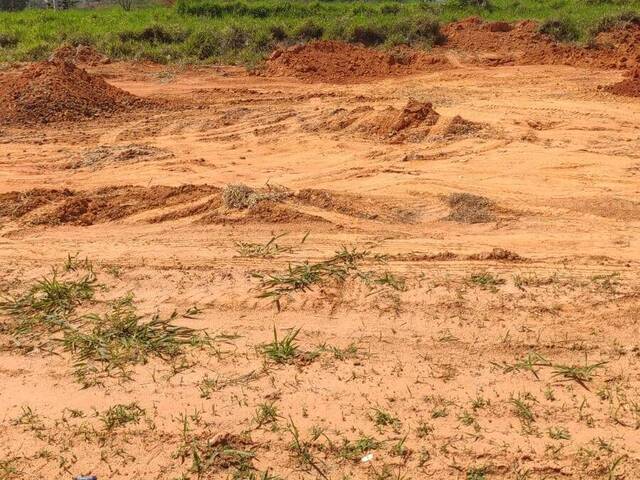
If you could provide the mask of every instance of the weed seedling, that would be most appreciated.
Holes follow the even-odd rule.
[[[274,403],[263,403],[258,405],[255,415],[255,419],[257,426],[256,428],[260,428],[265,425],[269,424],[275,426],[280,416],[278,413],[278,409]]]
[[[568,440],[572,437],[571,436],[569,432],[566,428],[562,427],[552,427],[548,429],[548,434],[551,439],[558,440]]]
[[[298,346],[296,342],[296,338],[300,331],[300,328],[292,330],[281,340],[278,339],[277,331],[274,325],[273,331],[274,335],[274,341],[263,346],[263,352],[268,358],[277,363],[282,364],[291,362],[299,353]]]
[[[106,410],[100,417],[107,431],[111,431],[116,428],[121,427],[130,423],[138,424],[140,420],[146,413],[135,401],[129,404],[121,404],[115,405]]]
[[[553,375],[556,377],[560,377],[565,381],[574,381],[586,389],[589,390],[586,384],[591,380],[596,370],[603,367],[608,362],[600,362],[601,363],[580,366],[554,365]]]

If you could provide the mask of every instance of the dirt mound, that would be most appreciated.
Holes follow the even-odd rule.
[[[303,189],[297,193],[295,200],[305,205],[315,207],[324,210],[331,211],[357,218],[369,220],[375,220],[387,222],[396,222],[409,223],[413,221],[417,215],[416,212],[409,210],[405,208],[377,198],[369,198],[358,195],[332,192],[322,189]]]
[[[63,62],[72,63],[78,65],[96,66],[97,65],[110,63],[110,59],[106,56],[96,51],[93,47],[84,45],[73,46],[69,44],[65,44],[56,49],[50,57],[48,61],[57,62]]]
[[[149,145],[137,144],[129,144],[125,145],[101,145],[96,148],[90,149],[78,156],[78,158],[66,164],[65,168],[69,169],[90,168],[95,170],[108,165],[119,165],[170,158],[174,155],[167,150]]]
[[[38,189],[40,188],[22,192],[11,192],[0,195],[0,218],[5,218],[16,219],[24,216],[40,207],[53,203],[73,194],[73,192],[67,189],[60,190]]]
[[[410,99],[404,108],[400,109],[390,106],[382,110],[377,110],[370,106],[362,106],[351,110],[341,109],[333,111],[328,119],[320,125],[321,129],[332,131],[342,131],[346,130],[368,135],[375,135],[400,141],[410,138],[422,138],[428,134],[431,127],[438,123],[439,115],[433,108],[431,103]]]
[[[628,78],[625,79],[615,84],[605,87],[605,90],[617,95],[635,97],[640,97],[640,68],[636,68],[628,73]]]
[[[396,143],[407,141],[412,142],[419,142],[427,137],[440,138],[448,138],[472,134],[483,128],[482,124],[466,120],[457,115],[453,117],[441,117],[433,108],[431,102],[421,102],[411,98],[401,110],[390,105],[382,110],[366,105],[360,106],[350,110],[343,108],[336,109],[323,116],[321,120],[306,128],[311,131],[351,132],[368,137],[378,137]]]
[[[600,68],[628,68],[640,63],[640,26],[629,23],[613,27],[596,35],[588,47],[584,47],[568,43],[559,43],[549,36],[540,32],[538,23],[528,20],[508,24],[504,22],[485,23],[479,18],[473,17],[462,21],[450,23],[442,28],[447,38],[446,49],[457,49],[466,53],[476,54],[480,63],[495,65],[516,64],[560,64]]]
[[[187,185],[179,187],[157,186],[151,187],[129,186],[106,187],[91,191],[53,190],[37,189],[24,192],[12,192],[0,195],[0,218],[24,219],[28,223],[39,225],[58,225],[62,224],[89,225],[122,219],[132,215],[157,208],[179,205],[197,200],[219,191],[218,188],[206,185]]]
[[[454,117],[445,118],[441,117],[439,121],[430,132],[431,137],[440,137],[447,138],[464,136],[472,134],[482,129],[484,125],[480,123],[467,120],[456,114]]]
[[[299,211],[288,205],[269,200],[265,200],[256,203],[245,209],[240,210],[220,209],[202,217],[198,222],[204,224],[239,224],[262,223],[324,223],[328,222],[324,218],[312,215]]]
[[[318,41],[302,45],[276,50],[267,61],[264,72],[268,76],[294,77],[313,82],[344,83],[355,83],[381,77],[411,74],[415,72],[442,69],[448,65],[448,61],[443,57],[405,49],[390,53],[383,52],[357,45],[334,41]]]
[[[61,121],[74,121],[128,111],[150,103],[111,85],[100,78],[91,75],[68,62],[46,62],[32,64],[16,77],[10,77],[0,80],[0,123],[23,124],[38,124]]]

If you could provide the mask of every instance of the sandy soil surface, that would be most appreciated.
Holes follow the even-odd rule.
[[[74,123],[0,128],[0,289],[16,296],[57,267],[59,279],[82,276],[91,263],[98,285],[94,299],[79,307],[82,313],[108,311],[108,303],[131,292],[141,316],[178,314],[175,323],[208,332],[214,345],[193,350],[178,362],[154,358],[132,368],[128,381],[120,377],[83,384],[74,374],[74,356],[57,348],[27,348],[5,331],[0,352],[0,478],[64,478],[89,472],[101,479],[256,478],[394,479],[443,478],[483,479],[640,478],[640,346],[639,342],[640,174],[640,100],[612,95],[598,87],[623,80],[623,72],[564,66],[477,66],[450,53],[450,68],[358,84],[336,85],[250,75],[237,68],[174,69],[152,65],[108,64],[89,68],[113,85],[143,98],[168,100],[174,107],[146,109]],[[279,275],[300,264],[323,265],[344,247],[364,253],[337,276],[332,271],[308,291],[296,290],[273,303],[266,274]],[[297,330],[297,354],[279,364],[263,350],[274,338],[274,327],[280,339]],[[227,184],[244,184],[260,192],[249,208],[229,208],[224,189]]]

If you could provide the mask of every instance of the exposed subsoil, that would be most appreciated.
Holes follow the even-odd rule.
[[[510,24],[503,22],[485,22],[476,16],[465,20],[448,24],[442,28],[447,40],[444,49],[452,49],[479,54],[478,61],[485,64],[505,65],[556,64],[601,68],[630,68],[640,64],[640,25],[632,24],[625,24],[597,35],[592,45],[587,47],[557,42],[547,35],[539,32],[539,23],[532,21],[521,21]]]
[[[389,53],[338,41],[315,41],[307,44],[294,46],[274,51],[266,63],[264,73],[269,76],[295,77],[309,82],[353,83],[380,78],[398,76],[423,71],[436,71],[447,67],[448,61],[443,57],[406,49],[402,49]]]
[[[43,124],[62,121],[75,121],[106,116],[141,108],[148,102],[109,84],[97,76],[92,75],[70,63],[57,61],[48,61],[30,65],[16,77],[5,75],[0,78],[0,124]]]
[[[640,97],[640,68],[636,68],[630,71],[629,71],[626,78],[619,82],[605,87],[605,90],[617,95],[633,97]]]
[[[0,218],[5,217],[17,219],[30,215],[25,221],[32,224],[58,225],[62,224],[87,225],[117,220],[145,211],[160,207],[164,208],[196,200],[219,191],[219,189],[205,185],[187,185],[179,187],[160,186],[152,187],[126,186],[117,186],[101,188],[94,191],[51,190],[35,189],[24,192],[13,192],[0,194]]]

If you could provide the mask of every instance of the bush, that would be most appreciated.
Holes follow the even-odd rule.
[[[193,32],[186,41],[186,50],[187,54],[200,60],[205,60],[219,56],[221,52],[221,42],[219,32],[212,30],[198,30],[200,31]]]
[[[568,19],[554,19],[543,22],[539,27],[539,32],[547,35],[560,42],[576,41],[579,37],[579,32],[575,25]]]
[[[225,2],[218,0],[199,0],[194,1],[184,0],[178,0],[175,5],[176,12],[185,15],[205,16],[217,18],[225,16],[248,16],[262,19],[272,16],[303,17],[311,15],[323,8],[321,4],[309,4],[285,2],[266,2],[262,4],[256,2],[248,3],[238,1],[234,2]]]
[[[387,38],[387,45],[392,46],[402,44],[419,44],[429,46],[440,45],[446,42],[446,38],[440,29],[440,22],[431,16],[423,16],[412,20],[403,20],[394,24]]]
[[[320,39],[323,35],[324,31],[323,27],[317,24],[311,20],[307,20],[296,29],[294,35],[298,40],[307,41],[316,39]]]
[[[24,10],[28,4],[28,0],[0,0],[0,11],[17,11]]]
[[[23,60],[37,61],[44,60],[50,55],[51,51],[51,45],[47,42],[48,43],[39,42],[32,46],[27,49],[23,54]]]
[[[493,5],[491,4],[490,0],[451,0],[450,2],[455,6],[463,8],[469,8],[492,9]]]
[[[180,30],[169,30],[168,28],[158,24],[154,24],[139,31],[123,31],[118,34],[119,38],[122,42],[133,41],[142,41],[152,43],[162,43],[166,44],[173,43],[181,43],[186,39],[187,33]]]
[[[356,4],[352,9],[352,14],[358,16],[356,15],[372,16],[376,14],[377,13],[374,9],[374,8],[368,5],[360,4]]]
[[[623,27],[627,25],[640,25],[640,14],[632,11],[628,11],[615,15],[611,15],[603,17],[594,25],[590,31],[590,35],[594,36],[602,32],[609,31],[618,27]]]
[[[387,5],[382,5],[380,8],[380,13],[386,15],[394,15],[399,13],[401,9],[399,5],[397,4],[385,4]]]
[[[348,40],[352,43],[360,43],[369,46],[374,46],[379,45],[385,42],[387,38],[387,34],[381,27],[375,26],[357,26],[353,28]]]
[[[221,40],[222,46],[225,51],[233,51],[240,50],[248,46],[251,39],[251,33],[243,27],[234,25],[229,27],[221,33]]]
[[[58,37],[60,43],[67,43],[75,47],[80,45],[89,46],[95,46],[96,43],[94,38],[88,33],[74,32],[70,33],[66,32],[62,32]]]
[[[272,39],[277,42],[280,42],[288,39],[289,35],[283,26],[279,25],[273,25],[269,27],[269,33]]]
[[[19,41],[18,37],[12,34],[8,33],[4,33],[0,32],[0,48],[13,48],[17,46],[19,42]]]

